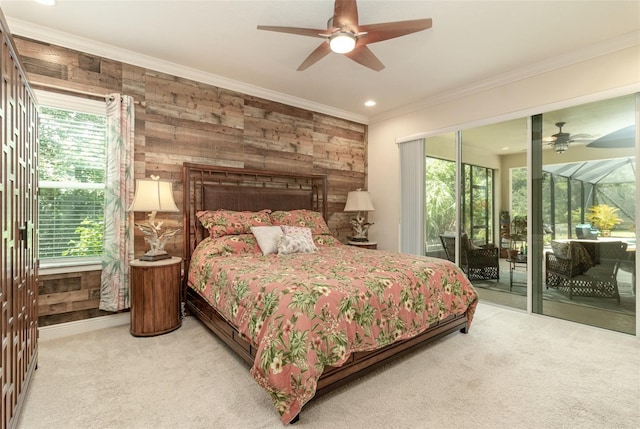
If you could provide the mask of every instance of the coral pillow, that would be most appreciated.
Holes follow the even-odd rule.
[[[255,237],[251,234],[239,234],[237,235],[231,235],[215,238],[211,238],[212,242],[211,247],[214,254],[228,255],[247,254],[260,254],[261,250]]]
[[[335,246],[342,245],[342,244],[338,239],[331,235],[321,234],[323,235],[313,235],[314,244],[315,244],[317,249],[320,245],[320,247],[329,246]]]
[[[200,211],[195,214],[203,226],[208,229],[209,233],[212,238],[220,237],[226,235],[247,234],[251,233],[251,226],[267,226],[272,225],[270,217],[270,210],[263,210],[258,212],[242,211],[234,211],[221,209],[214,211]]]
[[[281,211],[275,211],[271,213],[271,221],[273,225],[283,225],[301,227],[306,227],[311,229],[312,234],[326,234],[330,235],[331,233],[325,221],[320,213],[315,211],[300,209],[301,210]]]

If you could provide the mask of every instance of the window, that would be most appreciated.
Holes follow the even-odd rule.
[[[104,212],[105,143],[106,120],[104,103],[94,103],[67,97],[37,94],[40,101],[39,132],[39,256],[42,264],[80,264],[86,262],[96,262],[102,251]]]
[[[455,162],[427,156],[425,174],[425,212],[427,252],[432,248],[440,247],[440,233],[455,231],[455,214],[456,210],[455,185]],[[494,169],[463,163],[463,178],[462,193],[464,197],[462,210],[463,224],[462,231],[467,233],[475,244],[483,245],[493,241],[493,216],[494,198],[493,181]]]
[[[493,177],[494,173],[493,169],[463,163],[462,184],[462,191],[463,197],[462,204],[463,230],[467,232],[470,238],[474,244],[485,245],[493,242]]]

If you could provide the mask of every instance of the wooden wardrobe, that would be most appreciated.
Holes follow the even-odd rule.
[[[0,9],[0,23],[3,43],[0,64],[2,79],[0,87],[1,150],[0,155],[0,212],[2,228],[2,241],[0,247],[0,270],[2,275],[0,285],[0,353],[0,383],[2,394],[0,425],[2,429],[15,428],[30,380],[36,367],[38,351],[37,266],[37,105],[19,61],[4,15]]]

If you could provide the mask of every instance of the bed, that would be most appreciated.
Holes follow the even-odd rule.
[[[184,299],[187,311],[196,317],[251,366],[251,375],[269,393],[284,424],[295,422],[306,403],[422,345],[458,331],[467,333],[477,304],[477,294],[461,270],[449,261],[390,252],[361,249],[343,244],[332,235],[327,226],[328,202],[326,176],[230,168],[184,163],[183,170],[184,257],[188,272],[184,277]]]

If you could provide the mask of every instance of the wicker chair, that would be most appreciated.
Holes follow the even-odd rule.
[[[500,269],[499,268],[499,249],[493,246],[483,247],[478,247],[473,245],[468,238],[466,234],[462,234],[461,239],[461,249],[460,266],[470,280],[477,280],[494,279],[499,280]],[[455,262],[456,249],[455,242],[455,235],[451,234],[441,234],[440,238],[448,260]]]
[[[599,257],[596,264],[588,263],[578,255],[585,254],[584,248],[577,242],[570,242],[568,254],[560,254],[556,252],[547,253],[545,257],[546,277],[546,287],[556,289],[568,294],[570,299],[576,296],[581,296],[615,298],[620,304],[620,297],[617,282],[617,275],[620,265],[627,257],[625,253],[627,244],[620,241],[604,241],[598,244],[599,250]]]

